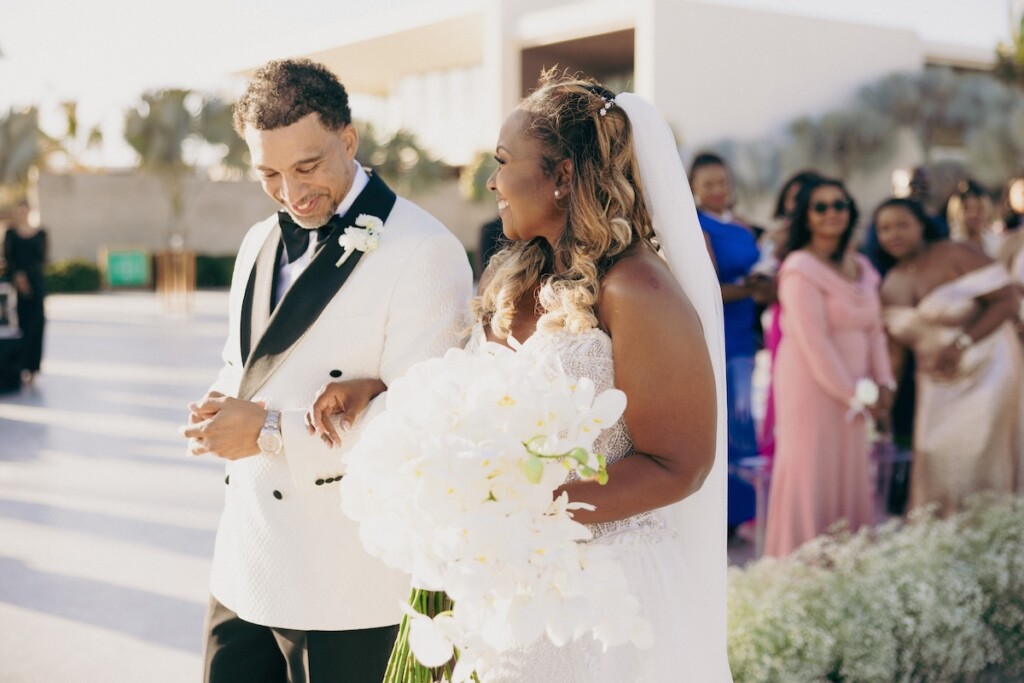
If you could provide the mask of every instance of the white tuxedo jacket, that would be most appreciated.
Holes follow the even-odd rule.
[[[211,582],[211,594],[246,621],[269,626],[305,630],[346,630],[394,625],[401,620],[400,603],[408,598],[409,578],[363,552],[356,524],[341,514],[338,481],[344,472],[340,458],[385,399],[380,395],[345,436],[343,449],[331,449],[307,432],[302,418],[320,385],[333,380],[378,377],[388,385],[418,361],[440,354],[459,343],[466,321],[472,278],[465,252],[459,241],[430,215],[406,200],[397,197],[374,175],[345,217],[350,225],[360,212],[383,217],[392,201],[378,250],[359,255],[346,282],[338,289],[340,247],[334,234],[270,314],[270,297],[280,237],[276,215],[252,227],[246,235],[237,258],[230,293],[229,333],[223,354],[225,364],[212,389],[235,397],[264,400],[268,407],[282,411],[283,452],[273,456],[257,455],[226,464],[225,505],[217,535]]]

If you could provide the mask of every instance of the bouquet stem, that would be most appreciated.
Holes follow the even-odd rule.
[[[408,642],[410,622],[410,617],[406,614],[400,623],[398,636],[389,660],[383,683],[434,683],[438,681],[450,681],[455,662],[454,658],[443,666],[436,668],[429,668],[420,663],[413,654]],[[452,609],[454,602],[443,592],[413,588],[408,602],[417,612],[432,617]]]

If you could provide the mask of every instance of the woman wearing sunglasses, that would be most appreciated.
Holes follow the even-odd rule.
[[[955,511],[969,494],[983,490],[1012,491],[1016,468],[1018,488],[1024,491],[1024,469],[1020,439],[1021,350],[1013,327],[1018,311],[1017,295],[1007,271],[975,247],[941,239],[919,205],[908,199],[889,199],[874,211],[882,262],[890,268],[881,289],[886,327],[893,342],[891,349],[897,368],[911,349],[916,360],[916,406],[914,432],[914,456],[910,485],[910,507],[936,502],[942,515]]]
[[[843,519],[852,529],[871,524],[874,516],[866,428],[872,416],[884,427],[894,387],[878,297],[879,276],[866,258],[848,249],[858,216],[856,207],[840,180],[815,177],[803,185],[798,195],[787,244],[788,253],[778,273],[782,337],[777,353],[775,370],[776,448],[767,523],[766,553],[783,557]]]

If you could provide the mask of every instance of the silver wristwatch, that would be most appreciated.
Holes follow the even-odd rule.
[[[281,413],[277,410],[268,410],[264,424],[257,439],[257,445],[262,453],[266,455],[275,455],[281,451],[283,447],[283,441],[280,426],[280,419]]]

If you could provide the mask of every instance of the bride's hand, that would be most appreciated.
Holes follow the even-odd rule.
[[[378,379],[358,379],[326,384],[318,391],[310,408],[305,415],[305,422],[310,435],[317,435],[331,447],[339,447],[343,441],[334,426],[332,418],[338,418],[341,431],[348,431],[356,418],[366,407],[371,399],[386,390],[386,385]]]

